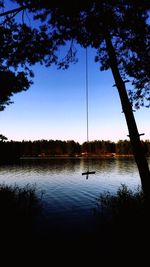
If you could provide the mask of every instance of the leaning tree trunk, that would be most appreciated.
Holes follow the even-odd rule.
[[[110,35],[108,32],[105,39],[107,47],[107,51],[109,56],[110,65],[115,82],[115,86],[117,87],[119,94],[122,106],[123,111],[125,116],[129,132],[129,135],[135,159],[139,172],[141,180],[141,183],[143,191],[147,196],[149,195],[150,197],[150,172],[147,160],[145,156],[144,150],[141,143],[140,139],[140,135],[138,131],[135,119],[133,113],[132,106],[129,100],[126,89],[125,84],[120,74],[117,62],[117,59],[114,47],[113,46]]]

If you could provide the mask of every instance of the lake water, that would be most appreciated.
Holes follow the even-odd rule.
[[[133,158],[107,158],[105,159],[93,159],[88,162],[86,159],[58,159],[21,161],[20,164],[8,165],[0,166],[0,183],[12,185],[16,184],[22,187],[28,184],[36,186],[37,192],[40,197],[42,196],[43,210],[43,214],[44,218],[51,217],[51,221],[55,225],[64,222],[66,225],[66,219],[69,224],[72,222],[79,222],[85,224],[87,219],[88,218],[92,218],[93,209],[97,206],[97,199],[101,193],[108,191],[115,193],[121,184],[126,184],[131,189],[135,190],[139,184],[140,186],[140,180],[136,165]],[[81,174],[88,169],[88,165],[91,171],[97,172],[87,177]]]

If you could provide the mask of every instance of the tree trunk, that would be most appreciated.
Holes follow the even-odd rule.
[[[149,195],[150,197],[150,172],[147,160],[144,153],[144,150],[141,143],[140,139],[140,135],[139,135],[136,123],[133,113],[132,106],[129,100],[126,89],[125,84],[125,82],[123,81],[119,71],[116,54],[111,39],[110,34],[107,32],[105,40],[106,42],[107,50],[109,57],[110,65],[115,82],[115,86],[117,87],[119,94],[122,106],[123,111],[125,116],[129,132],[129,135],[135,159],[139,172],[141,180],[141,183],[143,191],[147,196]]]

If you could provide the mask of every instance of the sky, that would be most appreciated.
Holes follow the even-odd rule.
[[[22,141],[23,140],[39,140],[43,139],[64,140],[74,140],[80,143],[86,141],[86,81],[85,67],[86,69],[85,49],[78,48],[78,56],[79,62],[70,66],[68,70],[59,70],[54,66],[47,68],[38,64],[33,67],[34,75],[35,73],[34,83],[29,90],[17,94],[12,97],[13,104],[7,106],[5,110],[0,113],[0,133],[6,136],[10,140]],[[113,87],[114,81],[110,70],[102,72],[99,69],[99,64],[94,62],[95,51],[88,49],[88,55],[89,109],[89,141],[96,140],[108,140],[115,141],[127,139],[128,131],[122,110],[118,93],[116,87]],[[150,109],[142,108],[134,113],[138,128],[140,133],[146,133],[141,139],[150,139]],[[129,90],[129,83],[127,85]]]
[[[0,122],[1,128],[0,132],[10,140],[39,140],[43,139],[64,140],[74,140],[81,143],[86,141],[86,96],[85,53],[85,49],[79,49],[79,62],[70,66],[69,70],[59,70],[54,66],[47,68],[38,64],[33,69],[35,74],[34,83],[27,91],[16,94],[12,99],[15,103],[6,107],[4,111],[0,112]],[[88,50],[88,78],[89,84],[88,88],[89,92],[89,140],[110,140],[115,141],[127,139],[128,130],[126,124],[125,119],[123,114],[117,89],[113,87],[114,81],[110,71],[100,72],[98,64],[94,62],[94,52]],[[139,131],[139,133],[145,133],[143,139],[150,139],[150,129],[149,125],[150,109],[142,108],[134,113]]]

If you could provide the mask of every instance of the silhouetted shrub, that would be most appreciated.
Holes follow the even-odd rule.
[[[116,254],[125,259],[135,259],[137,254],[142,258],[145,254],[147,250],[147,242],[149,242],[150,234],[149,226],[150,224],[149,214],[150,208],[149,210],[150,203],[148,199],[144,195],[142,191],[139,187],[133,191],[123,184],[114,195],[109,192],[106,192],[100,195],[100,196],[97,200],[98,205],[95,213],[97,216],[99,224],[99,228],[101,229],[101,239],[105,244],[105,248],[107,251],[109,246],[109,253],[115,257]]]
[[[98,203],[98,209],[99,215],[104,217],[109,220],[118,220],[122,219],[126,220],[136,217],[141,217],[141,216],[145,210],[146,206],[146,200],[144,195],[142,191],[139,187],[134,191],[133,191],[126,186],[127,185],[122,184],[117,191],[116,194],[111,194],[110,192],[106,192],[100,195],[101,196],[97,199]]]
[[[31,186],[27,185],[25,187],[21,188],[17,185],[13,186],[10,186],[3,184],[0,187],[0,227],[1,237],[4,237],[4,240],[11,240],[15,237],[15,240],[21,239],[20,240],[31,238],[32,233],[34,228],[34,224],[37,218],[37,217],[41,210],[41,202],[39,198],[36,193],[36,189],[35,186]]]

